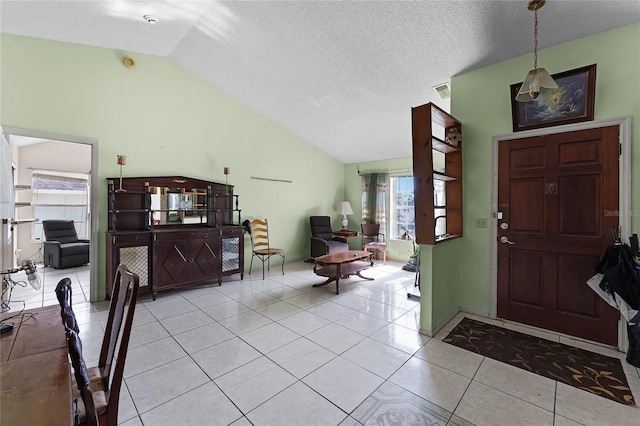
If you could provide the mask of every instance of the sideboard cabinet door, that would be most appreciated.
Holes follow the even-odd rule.
[[[220,231],[216,228],[209,228],[205,230],[179,230],[168,232],[154,232],[153,263],[154,290],[157,291],[169,288],[176,288],[188,285],[217,281],[220,285],[221,278]]]
[[[107,298],[110,298],[111,293],[117,267],[120,263],[124,263],[133,272],[139,276],[140,287],[149,288],[153,293],[153,283],[151,267],[151,232],[106,232],[106,291]]]

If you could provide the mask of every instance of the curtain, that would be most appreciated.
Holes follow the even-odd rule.
[[[389,176],[385,173],[373,173],[362,175],[362,223],[376,223],[380,224],[380,232],[387,236],[387,213],[389,182]]]

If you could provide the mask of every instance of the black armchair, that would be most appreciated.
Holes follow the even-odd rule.
[[[61,269],[83,265],[89,263],[89,252],[90,244],[89,240],[82,240],[78,239],[73,220],[46,220],[41,223],[43,223],[43,228],[46,240],[44,243],[44,266],[51,266],[56,269]]]
[[[349,247],[347,239],[343,237],[335,236],[331,227],[330,216],[310,216],[311,236],[311,257],[315,257],[349,250]]]

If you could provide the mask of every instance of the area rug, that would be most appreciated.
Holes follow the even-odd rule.
[[[634,400],[619,359],[595,353],[560,343],[532,336],[467,318],[464,318],[443,341],[482,355],[563,383],[624,404],[635,404]]]

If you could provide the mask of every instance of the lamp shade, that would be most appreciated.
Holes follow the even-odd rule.
[[[352,215],[353,213],[352,206],[351,208],[350,202],[346,201],[342,202],[341,202],[338,208],[338,213],[344,216],[345,215]]]
[[[535,68],[529,72],[525,80],[519,90],[515,98],[516,101],[521,102],[528,102],[536,98],[541,93],[558,89],[558,85],[544,68]]]

